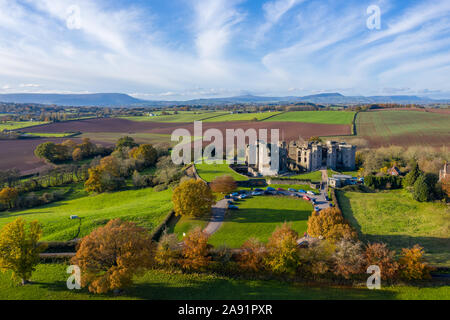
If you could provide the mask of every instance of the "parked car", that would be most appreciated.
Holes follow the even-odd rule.
[[[234,197],[240,196],[239,195],[239,193],[237,192],[235,192],[230,195]]]
[[[233,204],[235,202],[231,200],[228,200],[227,203],[229,204]]]
[[[260,196],[264,193],[262,192],[258,192],[254,191],[253,193],[252,191],[252,196]]]
[[[268,190],[264,191],[264,195],[272,195],[273,194],[272,191],[266,191]]]
[[[307,191],[306,193],[310,195],[313,195],[314,197],[315,193],[311,191]]]
[[[233,205],[229,205],[228,208],[230,210],[238,210],[239,208],[237,206]]]
[[[328,201],[330,201],[330,198],[327,196],[325,196],[325,199]]]
[[[225,195],[225,199],[230,199],[232,197],[229,195]]]
[[[276,191],[275,188],[271,187],[267,187],[266,190],[267,191]]]
[[[285,189],[281,188],[277,188],[277,191],[287,191]]]
[[[311,201],[311,200],[308,196],[305,195],[304,194],[303,199],[307,201]]]
[[[321,210],[320,209],[319,207],[315,207],[315,211],[317,212]]]
[[[259,188],[255,188],[257,189],[254,189],[254,191],[259,192],[263,192],[264,190]]]
[[[288,188],[288,191],[293,192],[297,192],[297,190],[293,188]]]
[[[239,190],[238,193],[241,194],[246,194],[247,191],[245,190]]]
[[[248,198],[248,195],[244,194],[242,194],[238,197],[241,199],[245,199]]]
[[[306,191],[302,189],[299,189],[298,192],[302,193],[306,193]]]

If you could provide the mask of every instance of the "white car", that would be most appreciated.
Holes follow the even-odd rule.
[[[314,196],[315,194],[315,193],[311,191],[307,191],[307,194]]]

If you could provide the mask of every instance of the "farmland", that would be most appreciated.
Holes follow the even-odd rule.
[[[362,240],[373,242],[385,242],[393,249],[399,250],[404,247],[410,247],[417,243],[423,246],[427,253],[427,258],[435,265],[450,266],[450,210],[444,204],[428,203],[421,203],[413,200],[411,195],[403,190],[374,193],[338,192],[338,198],[345,217],[359,231]]]
[[[216,117],[210,118],[205,120],[205,122],[219,122],[240,121],[261,121],[277,115],[281,113],[279,112],[260,112],[258,113],[242,113],[228,114]]]
[[[34,121],[8,121],[6,122],[0,122],[0,131],[7,130],[13,130],[22,129],[47,123],[48,122]]]
[[[215,246],[226,245],[233,248],[239,247],[247,240],[252,237],[259,239],[261,241],[266,242],[276,227],[285,222],[291,223],[293,229],[297,231],[301,235],[307,230],[307,220],[313,209],[311,204],[301,199],[275,196],[268,196],[266,197],[255,197],[238,202],[239,210],[235,211],[228,211],[223,224],[219,230],[212,235],[209,242]]]
[[[283,113],[266,120],[266,121],[270,121],[283,122],[283,121],[290,122],[315,123],[326,124],[351,125],[354,117],[355,112],[331,111],[295,111]]]
[[[356,131],[357,135],[352,137],[335,137],[336,139],[343,140],[351,143],[358,142],[364,142],[370,147],[376,148],[377,147],[394,145],[403,146],[413,146],[415,145],[437,147],[448,146],[448,141],[450,141],[450,114],[446,113],[430,112],[415,110],[384,110],[382,111],[360,112],[356,118]]]
[[[172,208],[171,198],[172,194],[171,190],[156,192],[151,188],[138,190],[130,190],[112,193],[107,193],[91,196],[87,195],[79,185],[71,198],[36,208],[26,210],[0,214],[0,228],[17,218],[19,216],[28,221],[37,220],[43,224],[43,240],[60,241],[65,241],[73,239],[76,235],[78,227],[78,221],[69,220],[70,215],[77,215],[83,218],[81,232],[80,236],[84,236],[97,227],[106,224],[110,219],[119,218],[135,222],[140,225],[152,230],[162,222]]]
[[[168,122],[168,123],[175,122],[183,122],[187,123],[188,122],[199,121],[220,116],[226,115],[226,112],[185,112],[181,111],[176,114],[162,115],[149,116],[135,117],[124,117],[121,119],[133,120],[131,121],[158,122],[163,122],[161,123]]]

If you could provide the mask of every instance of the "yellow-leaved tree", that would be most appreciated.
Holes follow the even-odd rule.
[[[280,273],[285,273],[292,274],[296,272],[300,262],[297,241],[298,237],[298,233],[294,230],[285,222],[281,227],[277,227],[269,239],[267,247],[266,263],[273,272]]]
[[[20,279],[23,285],[27,284],[35,268],[39,261],[39,254],[45,250],[45,245],[38,243],[42,233],[41,225],[36,221],[30,222],[28,228],[24,219],[19,218],[4,226],[0,233],[0,269],[3,271],[11,270],[15,279]]]
[[[132,222],[126,222],[119,219],[115,219],[110,221],[104,226],[93,231],[81,241],[79,248],[75,256],[72,260],[72,263],[80,267],[82,274],[81,282],[83,286],[87,285],[90,292],[97,293],[105,293],[112,290],[119,290],[131,284],[133,276],[146,269],[151,265],[153,248],[151,238],[147,230],[138,226]]]
[[[313,212],[308,221],[308,227],[307,231],[310,236],[315,237],[319,237],[321,236],[333,243],[335,243],[343,239],[356,239],[357,235],[356,231],[347,223],[343,217],[342,213],[337,208],[333,207],[331,208],[327,208],[322,210],[318,213]]]
[[[215,198],[211,190],[204,181],[191,179],[183,182],[176,188],[175,188],[172,199],[176,215],[195,217],[199,217],[211,212],[211,207],[215,202]]]

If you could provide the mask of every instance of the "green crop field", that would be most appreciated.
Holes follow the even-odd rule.
[[[210,118],[227,114],[226,112],[217,112],[211,111],[213,112],[179,112],[178,114],[162,115],[157,115],[152,117],[148,116],[136,117],[122,117],[122,118],[134,121],[160,122],[190,122],[204,120]]]
[[[362,138],[368,139],[383,145],[408,143],[413,142],[417,144],[447,145],[450,140],[450,115],[419,111],[399,110],[364,112],[358,114],[357,121],[357,135]]]
[[[43,224],[43,240],[54,241],[65,241],[73,239],[76,235],[78,227],[78,220],[69,220],[70,215],[77,215],[82,218],[82,224],[80,237],[84,236],[88,234],[97,227],[105,224],[110,220],[116,218],[132,221],[151,230],[160,224],[172,209],[172,203],[171,201],[172,191],[168,190],[157,192],[150,188],[146,189],[132,190],[88,196],[85,192],[80,190],[70,199],[57,202],[36,208],[20,211],[0,213],[0,228],[18,217],[24,218],[28,221],[37,220]]]
[[[133,138],[137,143],[146,143],[150,144],[167,143],[171,145],[175,145],[177,143],[171,141],[171,135],[167,134],[142,133],[131,133],[109,132],[96,132],[94,133],[86,132],[81,134],[78,138],[88,138],[94,141],[100,141],[108,143],[115,144],[117,140],[124,136],[128,136]]]
[[[202,163],[200,164],[195,164],[196,169],[199,176],[206,181],[210,182],[219,176],[228,175],[232,176],[236,181],[243,181],[248,180],[248,178],[237,173],[230,168],[228,164],[210,164]]]
[[[223,224],[218,231],[211,236],[209,243],[215,246],[226,245],[233,248],[239,247],[247,240],[252,237],[257,238],[261,241],[266,242],[277,226],[285,222],[291,223],[292,227],[301,235],[307,230],[307,220],[313,210],[312,204],[301,199],[282,196],[259,196],[236,202],[239,210],[233,211],[229,210],[226,216]]]
[[[151,270],[142,275],[135,278],[135,283],[121,295],[106,294],[96,295],[90,293],[84,288],[80,290],[68,290],[66,286],[68,276],[66,272],[68,264],[39,264],[31,279],[33,284],[23,286],[19,286],[12,281],[10,272],[0,273],[0,299],[5,300],[102,300],[122,300],[129,299],[138,300],[142,299],[157,300],[225,300],[229,299],[244,300],[263,300],[267,299],[284,300],[312,300],[323,299],[330,300],[353,299],[380,299],[384,300],[409,299],[426,299],[435,300],[450,299],[450,286],[441,284],[433,286],[383,286],[381,290],[370,290],[366,288],[358,288],[317,286],[273,280],[246,280],[206,274],[192,274],[168,273],[158,270]]]
[[[294,111],[280,114],[276,116],[266,120],[267,121],[276,121],[299,122],[309,123],[332,124],[351,125],[354,117],[355,112],[343,111]]]
[[[450,266],[450,209],[443,204],[433,203],[421,203],[413,200],[411,194],[403,190],[375,193],[338,192],[338,198],[344,215],[361,234],[361,239],[372,242],[384,242],[397,251],[404,247],[410,247],[417,243],[425,248],[429,261],[436,265]]]
[[[34,126],[44,124],[48,122],[38,121],[8,121],[6,122],[0,122],[0,131],[7,130],[12,130],[21,129]]]
[[[28,136],[37,137],[57,138],[60,138],[72,136],[76,135],[73,133],[27,133],[24,135]]]
[[[270,117],[280,114],[280,112],[261,112],[257,113],[245,113],[231,114],[231,113],[220,116],[207,119],[203,122],[219,122],[240,121],[252,121],[256,119],[257,121],[261,121]]]

